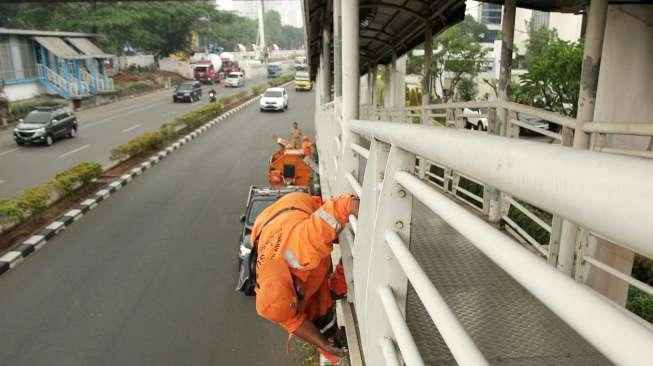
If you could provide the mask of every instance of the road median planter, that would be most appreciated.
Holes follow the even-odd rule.
[[[12,200],[0,201],[0,254],[6,249],[12,248],[0,256],[0,274],[14,267],[24,259],[42,247],[52,238],[80,219],[86,214],[145,171],[182,146],[243,108],[257,100],[258,95],[248,95],[245,91],[222,99],[181,116],[171,123],[164,124],[158,131],[149,132],[135,138],[111,150],[109,158],[118,164],[103,172],[99,163],[82,163],[68,170],[58,173],[52,181],[44,185],[28,189],[19,198]]]

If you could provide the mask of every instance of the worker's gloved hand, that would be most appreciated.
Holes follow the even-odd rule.
[[[347,355],[347,349],[343,347],[343,348],[338,347],[334,345],[332,341],[330,341],[330,343],[321,348],[326,352],[339,358],[341,358]]]

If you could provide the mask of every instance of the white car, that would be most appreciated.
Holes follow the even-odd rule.
[[[273,88],[268,88],[264,93],[260,100],[260,111],[267,111],[271,110],[276,111],[283,111],[288,108],[288,95],[285,89],[278,87]]]
[[[243,73],[237,72],[232,72],[227,75],[225,79],[225,84],[224,82],[225,87],[238,87],[243,86],[245,85]]]
[[[488,118],[481,116],[481,112],[477,109],[464,108],[462,113],[466,116],[462,118],[465,123],[464,128],[475,129],[481,131],[488,131]],[[477,117],[472,115],[480,115]]]

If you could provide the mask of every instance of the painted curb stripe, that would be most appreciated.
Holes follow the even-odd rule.
[[[20,245],[14,249],[14,251],[19,252],[20,252],[23,258],[25,258],[27,257],[35,251],[35,247],[31,245],[23,244]]]
[[[8,262],[0,261],[0,274],[2,274],[10,269],[10,264]]]
[[[22,244],[31,245],[38,247],[45,243],[45,237],[38,235],[33,235],[22,243]]]
[[[63,223],[64,226],[69,226],[74,221],[74,217],[63,215],[56,219],[57,222],[59,222]]]
[[[11,251],[7,252],[4,256],[0,257],[0,261],[9,263],[9,268],[13,268],[19,263],[23,260],[23,258],[21,252],[15,251]]]

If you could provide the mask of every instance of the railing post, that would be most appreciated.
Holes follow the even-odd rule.
[[[337,100],[342,96],[342,40],[341,17],[341,0],[333,0],[333,38],[334,60],[334,99]]]
[[[425,29],[424,52],[425,51],[423,68],[422,91],[422,124],[426,124],[430,120],[427,116],[427,111],[426,106],[430,104],[431,80],[432,47],[433,36],[430,22],[427,20]]]
[[[330,44],[331,40],[330,33],[327,29],[322,29],[322,59],[323,63],[322,68],[323,72],[322,77],[322,89],[323,105],[329,102],[331,98],[331,59],[330,61],[331,48]]]
[[[365,297],[363,309],[364,327],[361,337],[364,350],[369,351],[365,355],[366,363],[372,365],[384,365],[383,358],[379,348],[379,338],[384,337],[394,337],[377,290],[382,286],[387,286],[391,288],[396,297],[398,306],[405,318],[405,311],[407,287],[407,279],[400,266],[385,241],[385,230],[395,230],[405,243],[410,243],[410,232],[412,209],[412,195],[394,180],[395,173],[402,171],[414,172],[415,156],[399,148],[392,146],[388,157],[374,222],[367,273],[367,285],[365,289]]]
[[[364,302],[365,298],[365,289],[367,288],[369,261],[372,244],[372,237],[376,215],[378,208],[378,197],[379,193],[378,188],[383,181],[390,148],[387,144],[372,139],[370,145],[370,151],[365,170],[362,187],[362,195],[359,208],[358,225],[355,240],[355,246],[357,254],[353,259],[354,278],[357,280],[354,284],[359,291],[355,293],[355,302],[361,330],[366,329],[363,325],[365,318]]]
[[[509,100],[508,95],[508,88],[511,78],[511,74],[516,6],[514,0],[506,0],[504,6],[501,32],[502,36],[501,62],[500,69],[498,93],[498,103],[496,113],[496,119],[499,125],[495,129],[496,133],[502,136],[506,136],[508,127],[508,110],[504,107],[503,103]],[[489,198],[488,218],[491,223],[498,224],[501,222],[501,214],[502,207],[501,196],[501,192],[493,187],[488,188]]]
[[[342,92],[342,126],[343,126],[341,138],[340,165],[337,180],[336,193],[352,192],[351,188],[345,178],[345,173],[354,173],[356,166],[356,162],[349,148],[350,144],[355,141],[348,127],[352,119],[357,119],[359,115],[359,82],[360,78],[359,65],[359,0],[349,0],[341,2],[342,18],[342,83],[343,87]]]

